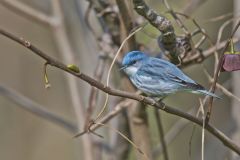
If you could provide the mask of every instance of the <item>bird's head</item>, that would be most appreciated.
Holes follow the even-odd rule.
[[[148,56],[142,52],[138,51],[130,51],[132,52],[128,52],[124,57],[122,62],[122,66],[121,70],[122,69],[130,76],[137,72],[137,70],[141,67],[143,60],[144,60],[149,57]]]

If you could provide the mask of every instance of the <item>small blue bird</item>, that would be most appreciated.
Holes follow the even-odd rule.
[[[146,94],[152,97],[157,97],[161,99],[169,95],[180,91],[184,91],[188,92],[201,94],[211,96],[216,98],[220,98],[214,94],[209,92],[202,86],[194,81],[182,72],[178,67],[171,63],[165,60],[149,56],[139,51],[131,51],[124,56],[122,63],[122,68],[129,77],[132,83],[140,90]]]

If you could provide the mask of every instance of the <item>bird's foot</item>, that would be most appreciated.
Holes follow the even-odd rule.
[[[144,96],[140,94],[139,97],[140,95],[140,100],[141,102],[145,100],[145,96]]]
[[[161,103],[162,107],[162,110],[165,110],[166,106],[165,103]]]
[[[157,103],[154,99],[153,102],[150,104],[153,106],[157,104]]]

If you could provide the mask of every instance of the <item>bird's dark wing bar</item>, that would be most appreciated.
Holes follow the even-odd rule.
[[[167,73],[170,78],[171,76],[171,80],[174,81],[176,82],[174,83],[179,83],[181,85],[190,89],[197,90],[205,90],[205,88],[199,84],[197,83],[195,83],[187,82],[183,80],[176,76],[169,73]]]

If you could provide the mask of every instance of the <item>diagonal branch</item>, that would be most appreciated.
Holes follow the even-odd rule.
[[[70,122],[69,122],[65,120],[61,117],[48,111],[42,106],[22,95],[11,89],[4,86],[0,85],[0,95],[2,95],[14,102],[14,103],[19,105],[20,107],[29,112],[34,114],[35,115],[55,124],[62,127],[72,133],[75,133],[77,130],[77,126],[76,126]]]
[[[0,34],[1,34],[18,43],[32,51],[32,52],[40,57],[49,63],[49,65],[53,66],[73,75],[81,79],[92,86],[93,86],[104,92],[108,93],[109,95],[122,97],[135,100],[146,104],[150,105],[155,108],[160,109],[170,114],[172,114],[181,117],[190,121],[200,126],[202,126],[202,120],[201,120],[190,114],[184,112],[180,110],[176,109],[178,107],[171,107],[166,105],[161,102],[157,103],[153,99],[139,95],[115,89],[108,87],[85,74],[80,72],[81,73],[77,73],[67,67],[66,65],[59,61],[49,56],[28,41],[24,40],[23,38],[19,38],[16,36],[2,29],[0,29]],[[208,122],[205,127],[206,127],[206,131],[207,130],[217,138],[226,146],[240,155],[240,147],[238,146],[229,138],[223,133],[219,130],[210,124]]]
[[[24,15],[24,17],[26,17],[32,20],[40,22],[44,24],[51,25],[53,25],[55,21],[54,22],[54,18],[45,14],[30,7],[17,0],[1,0],[0,3],[1,4],[7,8],[14,11],[16,13],[20,15]]]

